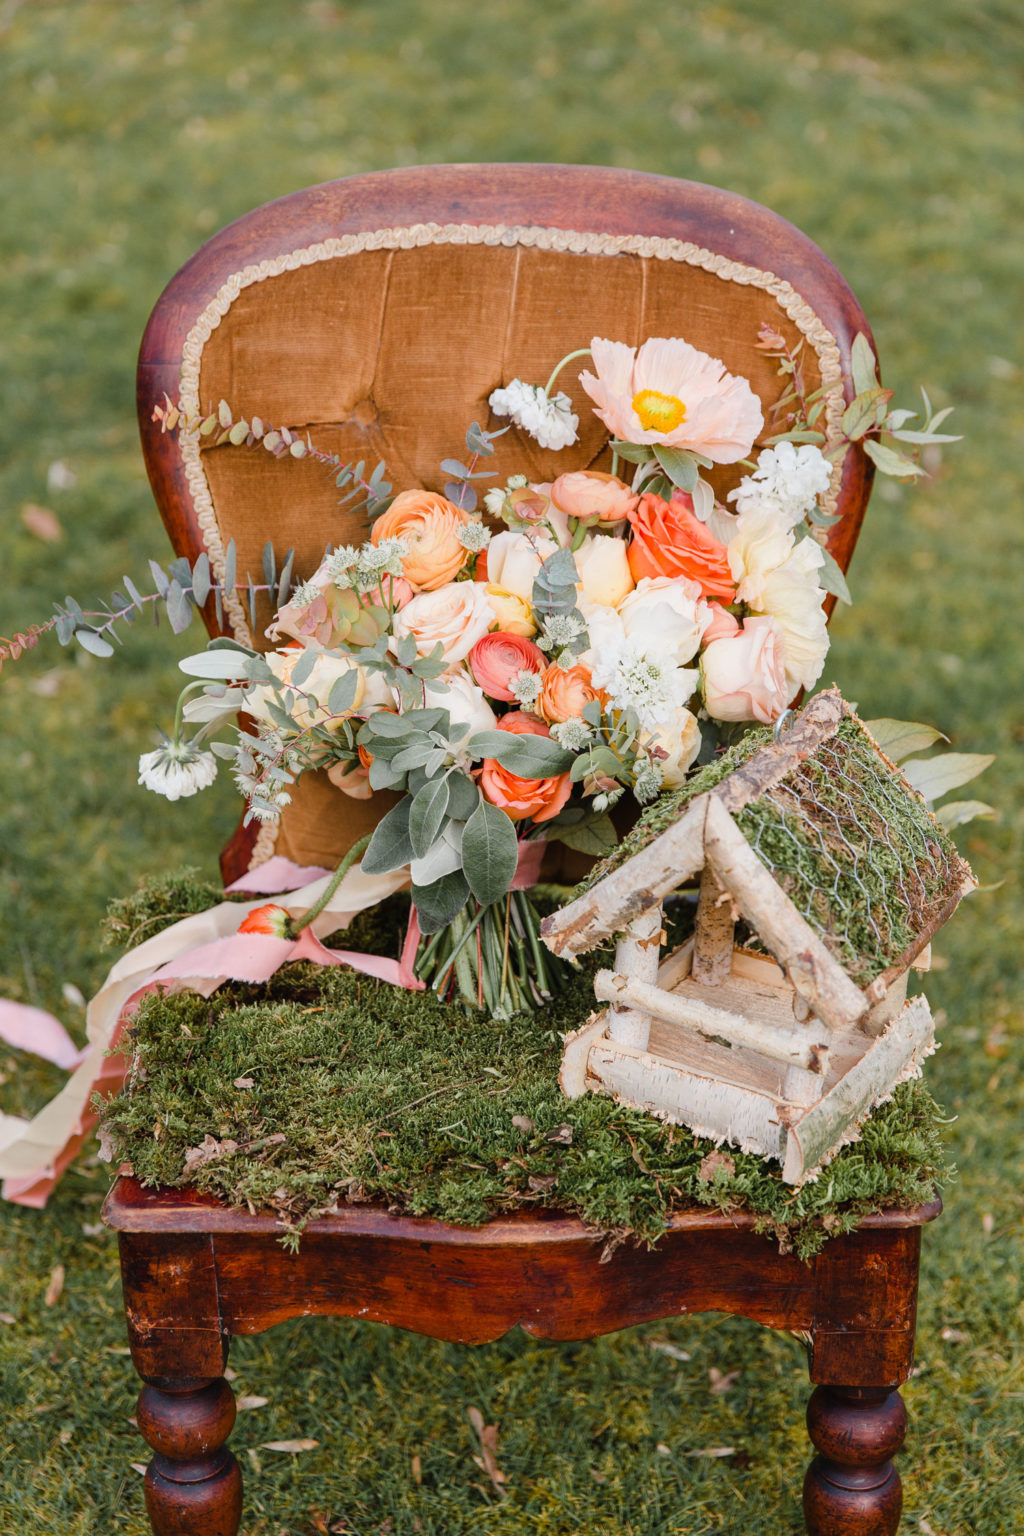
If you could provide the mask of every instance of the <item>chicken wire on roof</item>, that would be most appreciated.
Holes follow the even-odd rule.
[[[913,790],[880,753],[859,719],[849,718],[788,776],[736,813],[735,819],[750,845],[803,916],[854,981],[863,986],[904,959],[914,940],[928,928],[961,886],[967,871],[951,840]]]

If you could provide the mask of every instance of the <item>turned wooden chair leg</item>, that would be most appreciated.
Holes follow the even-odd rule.
[[[806,1527],[811,1536],[895,1536],[903,1504],[900,1478],[891,1458],[903,1444],[908,1416],[898,1391],[885,1388],[864,1388],[818,1385],[808,1404],[807,1421],[810,1438],[818,1452],[806,1474],[803,1498]]]
[[[241,1518],[242,1477],[236,1460],[224,1443],[234,1424],[236,1413],[234,1397],[228,1382],[220,1377],[211,1380],[147,1378],[138,1399],[137,1418],[140,1430],[154,1453],[145,1477],[145,1499],[152,1529],[159,1536],[236,1536]]]

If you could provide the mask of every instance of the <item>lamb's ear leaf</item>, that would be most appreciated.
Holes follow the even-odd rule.
[[[518,857],[518,842],[513,824],[508,815],[482,798],[466,825],[462,845],[463,868],[472,894],[482,906],[498,901],[508,890],[516,869]]]
[[[469,899],[470,889],[464,875],[458,870],[424,887],[412,885],[412,900],[417,912],[420,929],[425,934],[431,934],[449,925]]]
[[[411,796],[407,795],[384,816],[375,829],[370,842],[362,857],[361,866],[366,874],[384,874],[410,863],[414,855],[410,832]]]

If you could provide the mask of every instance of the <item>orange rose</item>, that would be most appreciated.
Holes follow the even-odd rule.
[[[727,603],[735,601],[736,589],[725,547],[693,513],[691,496],[677,490],[669,503],[655,494],[643,495],[636,510],[629,514],[632,535],[628,550],[629,565],[635,581],[648,577],[684,577],[698,583],[703,596],[720,598]]]
[[[531,818],[538,823],[551,819],[562,809],[569,797],[572,788],[569,773],[542,779],[523,778],[502,767],[495,759],[484,759],[478,781],[485,798],[503,811],[515,822]],[[507,714],[499,723],[499,729],[518,734],[549,736],[548,726],[521,711]]]
[[[404,576],[417,591],[432,591],[455,579],[470,557],[470,553],[458,540],[458,531],[469,522],[468,514],[442,496],[422,490],[403,492],[396,497],[390,508],[375,521],[371,533],[372,542],[377,545],[385,538],[400,537],[409,545],[402,562]]]
[[[582,718],[583,707],[590,701],[607,697],[592,686],[591,671],[584,665],[578,663],[565,670],[556,665],[550,666],[544,676],[541,691],[536,707],[548,722],[553,723]]]

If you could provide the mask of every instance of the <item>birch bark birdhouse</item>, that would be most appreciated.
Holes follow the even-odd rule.
[[[594,870],[584,891],[542,923],[543,939],[555,954],[575,957],[615,938],[614,968],[596,972],[595,995],[606,1006],[566,1040],[560,1082],[568,1097],[599,1091],[707,1136],[782,1162],[784,1181],[797,1185],[815,1174],[843,1145],[858,1138],[863,1121],[934,1049],[934,1026],[926,998],[906,999],[909,968],[926,969],[929,943],[975,881],[946,833],[835,689],[816,696],[778,737],[744,742],[702,771],[687,788],[652,805],[620,847]],[[699,878],[694,931],[686,943],[664,955],[663,900]]]

